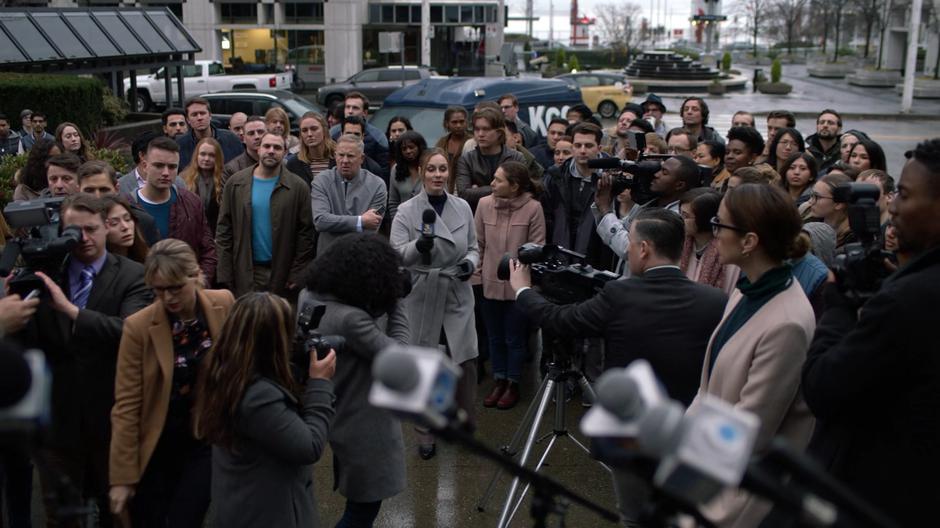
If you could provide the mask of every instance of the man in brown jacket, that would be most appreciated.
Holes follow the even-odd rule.
[[[263,137],[258,150],[259,162],[233,175],[224,188],[216,235],[219,262],[217,274],[218,282],[231,290],[236,297],[252,291],[269,291],[290,299],[295,299],[301,285],[307,264],[312,260],[314,232],[309,187],[300,177],[288,171],[282,164],[286,151],[283,138],[267,132]]]
[[[223,170],[223,181],[227,181],[234,174],[245,169],[253,166],[258,163],[258,150],[262,138],[266,132],[266,126],[263,118],[259,116],[249,116],[243,126],[242,137],[245,149],[244,153],[233,159],[225,164]]]

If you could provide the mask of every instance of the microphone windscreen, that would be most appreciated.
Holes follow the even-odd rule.
[[[0,346],[0,408],[9,406],[18,402],[27,394],[32,383],[32,376],[30,368],[24,356],[18,349],[7,342],[3,342]]]
[[[401,393],[408,393],[418,386],[420,379],[417,361],[410,354],[397,350],[389,350],[380,354],[376,359],[373,366],[373,376],[389,389]]]
[[[596,390],[598,401],[603,408],[623,421],[629,421],[635,419],[641,415],[644,407],[638,384],[635,380],[626,375],[621,371],[609,371],[598,379]]]
[[[436,219],[436,212],[432,209],[424,209],[422,216],[422,222],[425,224],[431,224],[435,223]]]
[[[610,169],[621,169],[621,163],[619,158],[608,157],[599,158],[593,159],[588,160],[587,164],[589,168]]]

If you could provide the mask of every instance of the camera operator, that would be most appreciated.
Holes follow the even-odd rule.
[[[911,255],[911,260],[885,281],[860,309],[832,286],[826,291],[826,306],[803,368],[803,394],[818,422],[809,449],[831,473],[863,497],[906,526],[923,525],[936,516],[935,510],[940,500],[940,488],[935,480],[940,472],[940,419],[937,411],[940,399],[940,343],[936,335],[936,308],[940,298],[940,184],[940,138],[922,142],[910,153],[890,209],[900,248]]]
[[[38,271],[46,290],[36,316],[21,334],[24,341],[45,351],[55,381],[52,396],[52,433],[47,454],[51,470],[66,475],[79,486],[83,486],[85,497],[94,497],[101,512],[109,512],[108,489],[108,449],[110,437],[110,413],[113,402],[116,359],[124,319],[149,304],[152,297],[143,280],[143,268],[140,264],[106,251],[105,213],[98,199],[86,194],[77,194],[67,198],[61,205],[61,224],[80,226],[83,238],[72,250],[65,264],[61,277],[52,278]],[[46,496],[57,483],[48,470],[39,473]],[[47,499],[50,525],[55,525],[55,504]],[[102,524],[110,526],[110,516],[102,515]]]
[[[382,237],[372,234],[355,234],[338,238],[311,264],[306,286],[299,298],[300,313],[310,304],[326,306],[317,328],[319,334],[333,334],[346,338],[345,346],[340,350],[334,382],[336,398],[336,413],[332,421],[329,439],[334,456],[335,488],[347,499],[345,511],[337,527],[370,527],[379,513],[381,501],[400,493],[406,486],[403,437],[399,420],[386,411],[372,406],[367,399],[373,382],[372,364],[376,355],[389,345],[409,343],[408,321],[400,298],[405,294],[405,282],[400,271],[401,258]]]
[[[291,309],[286,300],[271,293],[252,292],[244,295],[236,302],[201,370],[196,395],[194,435],[212,444],[211,526],[232,528],[249,527],[275,527],[294,528],[318,526],[312,467],[324,451],[334,410],[332,378],[336,368],[336,355],[332,350],[321,360],[312,349],[304,366],[309,379],[301,386],[292,376],[291,361],[292,350]]]

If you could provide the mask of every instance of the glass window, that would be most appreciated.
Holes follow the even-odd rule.
[[[412,5],[411,8],[411,22],[417,24],[421,24],[421,5]]]
[[[583,87],[589,87],[600,86],[600,80],[595,76],[580,76],[575,79],[579,85]]]
[[[369,4],[369,17],[368,19],[370,24],[379,24],[381,21],[381,6],[378,4]]]
[[[151,20],[176,49],[181,52],[196,51],[196,47],[180,30],[176,24],[165,12],[159,11],[146,11]]]
[[[416,69],[408,69],[410,70],[405,70],[405,79],[408,80],[416,80],[420,79],[420,72]]]
[[[112,38],[123,50],[125,54],[131,55],[144,54],[149,53],[146,49],[127,27],[123,21],[114,13],[94,12],[94,16]]]
[[[473,24],[473,6],[467,5],[460,6],[461,14],[461,23],[468,24]]]
[[[94,53],[99,57],[104,56],[119,55],[120,52],[101,30],[88,13],[64,13],[67,20],[74,27],[76,32],[81,35],[91,48]]]
[[[182,6],[183,8],[182,2],[140,2],[145,7],[164,7],[168,9],[172,13],[182,22],[183,18],[182,11],[183,13]],[[148,10],[148,14],[151,14]]]
[[[382,7],[382,23],[390,23],[394,22],[394,6],[389,4],[384,4],[380,7]]]
[[[258,5],[255,3],[220,3],[221,18],[223,22],[244,23],[255,23],[257,20],[257,11]]]
[[[410,23],[410,11],[409,6],[405,5],[395,5],[395,23],[406,24]]]
[[[182,68],[182,72],[184,77],[192,78],[197,77],[201,77],[202,73],[202,69],[200,65],[184,65]]]
[[[52,12],[38,12],[33,14],[34,19],[45,32],[66,58],[85,58],[93,56],[85,47],[72,31],[65,23],[58,13]]]
[[[151,23],[144,17],[143,13],[139,12],[122,11],[121,13],[129,25],[152,51],[157,52],[171,52],[175,51],[157,31]]]
[[[211,76],[221,75],[225,75],[224,67],[220,63],[214,62],[208,65],[208,74]]]
[[[486,6],[486,23],[497,23],[497,6],[489,5],[491,6]]]
[[[379,81],[401,81],[403,72],[399,69],[390,69],[388,70],[384,70],[379,72]]]
[[[379,70],[366,70],[354,76],[352,80],[356,82],[375,82],[379,80]]]
[[[0,62],[26,62],[27,58],[15,47],[12,40],[10,40],[4,32],[0,31]]]
[[[456,24],[460,22],[459,17],[459,6],[451,5],[447,5],[445,8],[445,23],[451,23]]]
[[[439,5],[432,5],[430,9],[430,13],[431,23],[443,23],[443,6]]]
[[[45,39],[33,23],[22,14],[9,13],[0,15],[0,20],[13,37],[27,53],[32,60],[53,60],[61,58],[53,47]]]
[[[485,22],[484,6],[474,6],[474,15],[473,20],[474,24],[484,24]]]

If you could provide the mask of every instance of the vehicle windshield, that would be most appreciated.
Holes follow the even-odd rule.
[[[421,134],[430,146],[437,142],[440,137],[444,135],[443,120],[445,109],[441,108],[399,107],[386,107],[377,111],[370,119],[370,123],[384,133],[390,120],[396,116],[406,117],[410,120],[415,130]]]

